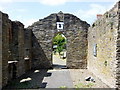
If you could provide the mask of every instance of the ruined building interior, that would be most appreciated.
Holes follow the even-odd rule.
[[[71,69],[87,69],[91,71],[92,72],[111,88],[120,88],[120,35],[120,30],[119,32],[120,26],[120,2],[117,2],[114,7],[99,18],[90,26],[87,22],[83,21],[77,17],[71,14],[67,13],[60,12],[58,13],[54,13],[43,19],[41,19],[33,24],[27,28],[24,28],[24,26],[21,22],[17,21],[12,21],[10,20],[8,15],[4,13],[0,12],[0,66],[0,88],[1,88],[6,85],[12,80],[19,77],[28,71],[32,69],[39,68],[40,69],[52,68],[52,40],[55,35],[59,32],[60,32],[66,36],[67,40],[67,62],[66,66]],[[60,23],[61,27],[58,26]]]

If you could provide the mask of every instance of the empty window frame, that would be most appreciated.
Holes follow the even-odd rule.
[[[93,53],[94,56],[97,57],[97,44],[94,44]]]
[[[57,29],[62,29],[63,31],[64,23],[62,22],[57,22]]]

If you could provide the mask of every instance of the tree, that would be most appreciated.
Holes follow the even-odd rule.
[[[65,37],[62,36],[62,34],[57,34],[57,36],[53,38],[53,45],[57,45],[57,48],[56,48],[59,54],[63,51],[64,48],[65,50],[66,41]]]

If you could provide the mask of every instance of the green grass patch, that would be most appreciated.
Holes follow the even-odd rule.
[[[75,84],[75,88],[93,88],[91,87],[95,84],[93,83],[86,83],[88,84],[84,83],[80,83],[76,85]]]
[[[61,86],[58,88],[68,88],[65,86]]]

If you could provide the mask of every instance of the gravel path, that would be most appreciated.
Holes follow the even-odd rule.
[[[68,69],[64,69],[66,68],[66,60],[65,59],[61,59],[58,54],[57,55],[53,55],[53,65],[54,69],[52,70],[48,70],[48,73],[51,73],[51,76],[49,77],[45,77],[43,81],[46,82],[47,82],[46,88],[61,88],[62,87],[73,88],[73,83],[71,78],[70,73]]]
[[[61,88],[62,87],[73,88],[73,84],[70,74],[68,70],[64,69],[65,70],[50,70],[47,72],[52,73],[51,77],[46,78],[45,77],[43,81],[46,82],[47,82],[47,84],[46,88]]]

